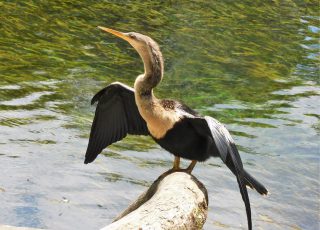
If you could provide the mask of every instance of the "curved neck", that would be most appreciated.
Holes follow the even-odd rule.
[[[137,93],[142,96],[147,96],[152,95],[152,89],[156,87],[160,82],[162,80],[163,74],[163,62],[162,55],[159,49],[153,47],[149,47],[142,49],[138,51],[143,61],[144,65],[144,71],[145,71],[143,75],[139,75],[135,82],[135,83],[134,87]]]

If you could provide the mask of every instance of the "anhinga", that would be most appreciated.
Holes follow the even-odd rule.
[[[245,204],[249,229],[252,229],[251,212],[249,199],[246,186],[256,189],[261,194],[266,195],[268,192],[266,188],[249,174],[244,168],[238,151],[234,142],[228,131],[222,124],[212,117],[206,116],[201,116],[196,112],[180,102],[175,100],[161,99],[156,98],[153,93],[153,89],[159,84],[163,77],[163,61],[162,54],[157,43],[149,37],[135,32],[124,33],[108,28],[98,27],[104,31],[108,32],[125,40],[131,44],[139,54],[143,61],[145,72],[137,77],[133,88],[118,82],[112,83],[97,93],[92,99],[91,104],[98,102],[91,130],[89,142],[84,163],[89,163],[93,161],[102,150],[111,144],[124,138],[127,134],[140,135],[149,135],[162,147],[174,155],[175,157],[173,169],[178,171],[179,167],[180,157],[192,160],[191,165],[186,169],[190,174],[197,161],[206,161],[210,156],[220,157],[236,177],[243,200]]]

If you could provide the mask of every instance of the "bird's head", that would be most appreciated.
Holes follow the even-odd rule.
[[[161,53],[158,45],[154,40],[147,36],[139,33],[133,32],[124,33],[108,28],[99,26],[98,28],[104,31],[112,34],[129,42],[133,48],[137,51],[143,60],[145,62],[149,61],[151,52]]]
[[[104,27],[100,26],[98,26],[98,28],[104,31],[112,34],[129,42],[134,49],[138,52],[143,61],[144,62],[146,71],[149,71],[152,66],[157,65],[159,65],[162,72],[163,67],[163,63],[162,56],[160,49],[157,43],[151,38],[145,35],[139,33],[133,32],[124,33],[119,31]]]

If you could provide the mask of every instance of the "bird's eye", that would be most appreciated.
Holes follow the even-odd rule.
[[[130,38],[136,39],[135,38],[137,37],[133,34],[129,34]]]

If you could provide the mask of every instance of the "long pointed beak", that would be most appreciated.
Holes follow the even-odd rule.
[[[133,40],[130,37],[123,33],[112,29],[100,26],[98,26],[98,28],[104,31],[112,34],[125,40],[129,42],[131,41],[129,40]]]

